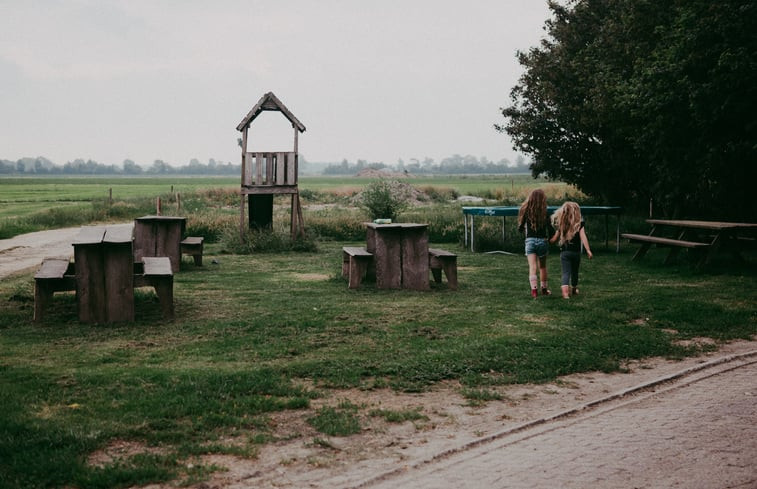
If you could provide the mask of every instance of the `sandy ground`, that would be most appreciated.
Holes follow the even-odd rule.
[[[567,376],[549,384],[504,386],[487,389],[498,393],[499,399],[474,406],[461,395],[461,386],[455,383],[441,383],[429,392],[414,394],[399,393],[388,390],[324,390],[325,397],[314,401],[310,410],[276,413],[270,417],[269,426],[276,440],[260,446],[255,457],[248,458],[214,455],[189,462],[215,465],[222,469],[213,473],[209,480],[191,486],[199,489],[222,488],[319,488],[354,487],[399,467],[416,465],[447,452],[460,450],[503,432],[577,408],[660,378],[680,372],[715,358],[757,350],[757,341],[741,341],[720,345],[717,352],[677,361],[654,358],[627,364],[627,373],[605,374],[596,372]],[[38,232],[0,241],[0,277],[36,268],[46,256],[72,256],[72,240],[80,228]],[[330,437],[314,431],[305,421],[317,408],[328,405],[336,407],[347,401],[359,407],[362,432],[346,437]],[[109,448],[92,455],[91,463],[100,464],[149,449],[131,442],[114,442]],[[416,410],[425,417],[421,420],[390,423],[380,416],[371,416],[370,412],[379,410],[401,412]],[[248,437],[243,435],[226,443],[248,444]],[[166,489],[176,484],[146,486],[152,489]]]

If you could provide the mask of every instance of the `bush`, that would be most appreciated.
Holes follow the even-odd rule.
[[[389,219],[396,220],[399,214],[408,208],[410,196],[410,190],[408,185],[395,180],[379,179],[368,184],[358,198],[358,205],[368,213],[370,219]]]

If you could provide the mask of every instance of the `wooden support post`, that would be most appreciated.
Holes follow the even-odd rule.
[[[241,159],[241,176],[240,199],[240,240],[244,242],[245,232],[245,210],[246,200],[243,188],[246,182],[247,161],[248,130],[250,126],[246,126],[243,131]]]

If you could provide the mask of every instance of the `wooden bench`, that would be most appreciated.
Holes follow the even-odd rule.
[[[458,286],[457,269],[457,255],[448,251],[439,249],[429,248],[429,267],[436,283],[441,283],[441,274],[443,270],[449,289],[456,290]]]
[[[160,303],[162,315],[164,319],[173,319],[174,315],[173,292],[173,273],[171,267],[170,257],[143,257],[141,263],[135,264],[134,287],[153,287]]]
[[[188,237],[180,242],[181,248],[181,255],[191,255],[193,258],[196,266],[202,266],[203,247],[204,237]]]
[[[666,258],[664,263],[670,263],[680,249],[685,248],[696,250],[705,250],[711,246],[709,243],[705,243],[648,235],[624,233],[620,236],[631,241],[641,243],[641,246],[633,256],[632,261],[639,259],[644,256],[653,243],[658,246],[668,247],[672,249]]]
[[[348,280],[349,288],[354,289],[359,287],[364,276],[366,276],[369,266],[373,260],[373,254],[369,252],[364,248],[360,247],[342,247],[343,254],[342,277]]]
[[[65,291],[76,291],[76,285],[74,265],[68,258],[45,258],[35,275],[34,310],[33,320],[36,322],[43,319],[45,310],[52,299],[54,292]]]

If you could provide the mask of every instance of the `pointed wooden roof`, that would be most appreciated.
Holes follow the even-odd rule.
[[[237,131],[242,131],[251,124],[251,123],[262,111],[280,111],[301,133],[306,130],[305,126],[296,118],[272,92],[269,92],[264,95],[237,126]]]

